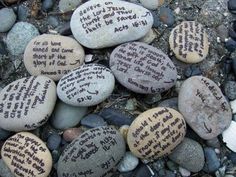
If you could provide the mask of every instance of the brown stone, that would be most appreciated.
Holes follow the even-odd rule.
[[[154,160],[160,157],[170,154],[173,150],[183,139],[185,135],[186,131],[186,124],[184,119],[182,115],[174,109],[165,107],[158,107],[149,110],[141,114],[134,120],[129,129],[127,139],[129,147],[132,153],[141,159]]]
[[[83,133],[83,130],[80,128],[70,128],[66,130],[65,130],[63,134],[63,139],[68,142],[70,142],[77,138],[77,137]]]

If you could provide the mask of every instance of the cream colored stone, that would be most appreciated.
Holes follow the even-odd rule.
[[[175,110],[171,108],[158,107],[149,110],[139,115],[134,121],[131,125],[129,129],[127,139],[129,147],[132,153],[141,159],[154,160],[160,157],[170,154],[173,150],[183,139],[186,133],[186,125],[185,121],[183,117],[180,113]]]
[[[178,59],[186,63],[196,63],[200,62],[204,59],[205,59],[208,53],[209,49],[208,37],[206,32],[204,28],[201,24],[194,21],[184,21],[173,29],[172,30],[169,39],[170,48],[174,53]]]
[[[49,174],[51,170],[52,166],[52,157],[50,152],[46,146],[43,142],[43,141],[33,134],[28,132],[20,132],[11,137],[7,139],[3,146],[1,150],[1,155],[3,160],[11,171],[16,177],[47,177]]]
[[[57,99],[56,92],[56,86],[54,82],[50,78],[43,76],[31,76],[31,77],[19,79],[6,86],[0,93],[0,127],[6,130],[13,131],[17,132],[25,130],[32,130],[37,128],[46,123],[54,108]]]
[[[165,0],[140,0],[141,4],[146,8],[151,10],[155,10],[164,3]]]
[[[85,55],[84,50],[80,44],[75,40],[69,37],[62,36],[58,35],[44,34],[35,38],[29,42],[25,50],[24,55],[24,63],[26,68],[30,74],[35,76],[40,75],[44,75],[56,81],[73,69],[83,64]]]
[[[152,29],[150,29],[148,33],[143,37],[140,39],[138,40],[141,42],[147,43],[148,44],[152,43],[157,36],[157,33]]]

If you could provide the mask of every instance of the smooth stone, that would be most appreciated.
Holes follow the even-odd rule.
[[[172,29],[169,39],[170,48],[174,53],[177,59],[178,59],[183,62],[188,63],[198,63],[205,59],[208,53],[209,49],[208,37],[206,32],[204,28],[201,24],[194,21],[185,21],[183,22]],[[182,46],[187,46],[187,51],[184,49],[186,48]],[[180,40],[180,37],[182,37],[182,40]]]
[[[56,81],[58,80],[75,68],[76,68],[83,64],[85,55],[84,50],[80,44],[75,40],[69,37],[62,36],[58,35],[44,34],[36,37],[28,43],[24,53],[24,64],[28,72],[32,75],[36,76],[40,75],[44,75]]]
[[[130,125],[133,121],[134,119],[126,115],[120,111],[116,109],[112,108],[106,108],[102,109],[99,113],[99,117],[100,116],[110,125],[114,125],[119,127],[125,125]]]
[[[160,107],[169,107],[178,111],[178,98],[176,97],[175,97],[161,101],[158,105]]]
[[[9,51],[12,55],[18,55],[23,53],[28,43],[34,38],[39,35],[38,29],[33,25],[29,23],[25,22],[17,22],[12,28],[7,35],[6,43]]]
[[[48,12],[51,10],[52,10],[54,4],[54,0],[43,0],[42,5],[42,9],[43,11]]]
[[[123,138],[120,133],[116,130],[110,127],[104,126],[105,127],[94,128],[86,131],[81,135],[75,139],[72,143],[69,144],[63,152],[58,162],[58,167],[57,169],[58,177],[70,176],[74,176],[73,174],[85,174],[90,177],[106,176],[108,177],[112,175],[117,165],[121,160],[125,153],[125,143]]]
[[[153,105],[160,101],[162,98],[161,94],[159,93],[155,94],[151,94],[145,95],[144,99],[143,97],[143,102],[149,105]]]
[[[234,52],[236,49],[236,41],[234,41],[234,40],[230,38],[231,39],[228,39],[225,43],[225,48],[230,52]]]
[[[227,81],[224,85],[224,92],[228,99],[229,98],[231,100],[235,100],[236,98],[236,82],[234,81]]]
[[[160,17],[159,17],[161,21],[169,27],[171,27],[175,22],[175,18],[173,12],[170,8],[165,7],[161,7],[160,10]]]
[[[54,28],[56,28],[59,24],[60,22],[58,17],[54,16],[49,16],[47,20],[48,24]]]
[[[127,136],[129,128],[129,125],[122,125],[119,129],[119,131],[122,135],[126,142],[127,142]]]
[[[11,83],[1,90],[0,95],[0,127],[6,130],[16,132],[24,130],[32,130],[37,128],[46,123],[54,108],[56,101],[56,85],[51,79],[44,76],[36,76],[38,77],[30,76],[32,77],[23,78],[15,81]]]
[[[230,102],[230,106],[233,114],[235,114],[236,112],[236,100],[234,100]]]
[[[90,128],[94,128],[104,126],[108,125],[107,124],[101,116],[94,114],[90,114],[88,115],[83,118],[82,119],[80,123],[82,125]]]
[[[27,19],[30,15],[30,9],[28,7],[21,4],[21,6],[20,4],[17,10],[17,16],[19,21],[26,21]]]
[[[137,93],[148,94],[153,94],[163,92],[169,89],[174,86],[177,78],[177,71],[175,66],[168,56],[158,49],[150,45],[144,43],[138,42],[131,42],[129,43],[123,44],[114,49],[110,57],[110,67],[116,78],[123,86]]]
[[[47,146],[50,150],[54,150],[58,149],[61,143],[61,139],[62,140],[60,135],[56,134],[58,133],[55,133],[51,134],[48,138],[47,142]]]
[[[127,137],[127,142],[131,152],[136,156],[142,159],[153,160],[157,159],[163,156],[170,154],[178,144],[180,144],[184,137],[186,133],[186,125],[185,121],[183,117],[180,113],[175,110],[171,108],[161,107],[157,107],[144,112],[137,117],[130,126]]]
[[[140,42],[142,42],[148,44],[152,43],[157,36],[157,33],[152,29],[150,29],[148,33],[143,37],[138,40]]]
[[[57,86],[57,93],[59,98],[64,102],[71,105],[76,106],[92,106],[96,105],[100,103],[109,97],[113,91],[115,84],[115,79],[110,69],[98,64],[87,64],[79,67],[75,69],[61,78]]]
[[[18,133],[11,137],[7,139],[2,148],[1,151],[2,158],[3,160],[14,175],[18,177],[23,176],[31,176],[44,177],[48,177],[52,167],[52,157],[50,152],[47,148],[43,141],[38,138],[38,137],[31,133],[25,132],[20,132],[22,133]]]
[[[236,152],[236,141],[235,143],[234,138],[236,135],[236,123],[235,121],[231,121],[231,123],[229,127],[222,133],[223,141],[225,144],[226,142],[226,146],[231,150],[234,152]]]
[[[197,172],[201,171],[203,167],[205,162],[204,157],[204,152],[202,146],[197,142],[193,140],[188,138],[184,138],[183,142],[177,146],[174,150],[168,157],[173,161],[178,164],[182,167],[192,172]]]
[[[84,132],[82,129],[83,128],[68,128],[70,129],[66,129],[63,134],[63,138],[66,142],[70,142],[77,138],[79,136]]]
[[[1,23],[0,28],[0,33],[2,32],[6,32],[11,29],[11,28],[14,24],[16,20],[16,16],[14,12],[11,8],[3,8],[1,9],[0,10],[0,19]]]
[[[0,159],[0,167],[1,177],[16,177],[12,174],[14,173],[11,173],[10,169],[9,169],[2,159]]]
[[[229,127],[232,117],[232,113],[229,104],[218,86],[211,80],[205,77],[199,76],[193,76],[184,81],[181,87],[178,98],[178,104],[179,110],[185,118],[185,119],[188,124],[201,138],[206,140],[211,139],[216,137]],[[224,117],[224,119],[221,118]]]
[[[65,130],[65,129],[73,127],[77,125],[80,121],[86,114],[88,109],[87,107],[83,107],[73,106],[67,104],[61,101],[58,101],[56,105],[53,113],[50,119],[50,121],[53,127],[54,127],[57,129]]]
[[[159,14],[158,15],[157,11],[151,11],[154,21],[153,23],[153,27],[156,28],[160,27],[161,25]]]
[[[151,28],[153,23],[153,18],[151,12],[141,6],[131,3],[123,1],[109,0],[95,0],[93,1],[89,1],[83,4],[76,9],[73,14],[71,18],[71,28],[73,35],[80,43],[88,48],[97,49],[109,47],[124,43],[125,42],[136,40],[146,35]],[[85,10],[91,8],[89,7],[93,7],[92,10]],[[90,22],[95,20],[96,24]],[[103,32],[106,31],[106,33]]]
[[[185,76],[188,77],[200,75],[202,75],[202,73],[199,67],[195,65],[190,65],[192,66],[187,67],[184,73]]]
[[[191,172],[186,169],[185,169],[181,167],[179,167],[179,171],[180,173],[183,177],[187,177],[191,175]]]
[[[147,0],[149,1],[145,0],[140,0],[140,2],[142,5],[143,6],[148,9],[153,10],[155,10],[165,2],[165,0]]]
[[[54,150],[51,152],[53,163],[54,164],[56,164],[59,159],[60,155],[61,155],[59,151],[58,150]]]
[[[235,0],[229,0],[228,3],[228,8],[230,12],[235,14],[236,12],[236,4]]]
[[[82,0],[60,0],[59,3],[59,10],[62,12],[66,12],[71,11],[77,8],[82,2]]]
[[[217,156],[215,150],[213,148],[205,147],[204,150],[205,160],[205,164],[203,170],[208,173],[212,173],[219,169],[220,165],[220,161]]]
[[[121,161],[118,165],[118,170],[121,172],[128,172],[133,170],[137,167],[139,163],[139,159],[136,157],[130,152],[126,152],[125,155]]]
[[[12,133],[13,132],[10,132],[1,128],[0,129],[0,140],[4,140],[8,138]]]

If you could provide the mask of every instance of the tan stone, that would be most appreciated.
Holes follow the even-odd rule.
[[[58,35],[44,34],[37,37],[30,41],[25,50],[24,55],[24,63],[27,70],[30,74],[35,76],[40,75],[44,75],[56,81],[73,69],[83,64],[85,55],[84,50],[80,44],[75,40],[69,37],[62,36]]]
[[[30,176],[31,177],[47,177],[49,174],[51,170],[52,166],[52,157],[49,150],[43,142],[43,141],[38,138],[38,137],[31,133],[25,132],[20,132],[11,137],[7,139],[2,148],[1,153],[2,158],[13,174],[17,177],[22,177],[22,176],[26,177]]]
[[[209,49],[208,37],[206,32],[204,28],[201,24],[194,21],[184,21],[173,29],[172,30],[169,39],[170,48],[174,53],[178,59],[184,62],[189,63],[196,63],[200,62],[204,59],[205,59],[208,53]]]
[[[72,141],[84,132],[82,129],[83,128],[78,127],[80,128],[70,128],[64,131],[63,134],[63,139],[68,142],[71,142]]]
[[[160,157],[170,154],[173,150],[183,139],[186,133],[186,124],[184,119],[182,115],[174,109],[170,108],[161,107],[157,107],[149,110],[139,115],[134,121],[131,125],[128,134],[127,139],[129,147],[132,153],[141,159],[154,160]]]

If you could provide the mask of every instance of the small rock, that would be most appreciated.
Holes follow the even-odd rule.
[[[77,125],[87,112],[87,107],[77,107],[69,105],[61,101],[58,101],[56,105],[53,113],[51,117],[50,121],[53,127],[57,128],[55,129],[60,129],[65,130],[65,129],[73,127]]]
[[[168,160],[166,164],[168,168],[172,171],[177,171],[177,170],[179,166],[179,165],[174,162],[170,160]]]
[[[170,8],[165,7],[161,7],[160,10],[160,17],[159,17],[161,21],[169,27],[170,27],[174,24],[175,20],[175,18],[173,12]]]
[[[229,27],[228,33],[230,37],[234,40],[236,40],[236,33],[234,29],[230,28]]]
[[[153,29],[149,29],[151,30],[143,37],[138,40],[140,42],[142,42],[148,44],[152,43],[157,36],[157,34]]]
[[[26,21],[27,19],[30,15],[30,9],[27,7],[23,5],[19,5],[18,9],[17,10],[17,16],[19,21]]]
[[[53,27],[54,28],[56,28],[59,24],[60,23],[58,17],[54,16],[49,16],[47,20],[49,25]]]
[[[71,11],[77,8],[82,2],[82,0],[60,0],[59,3],[59,10],[62,12],[66,12]]]
[[[142,163],[139,165],[138,166],[132,175],[132,177],[152,177],[154,174],[150,167]]]
[[[234,100],[230,102],[231,110],[232,108],[232,113],[235,114],[236,112],[236,100]]]
[[[70,129],[66,129],[63,134],[63,138],[66,142],[70,142],[77,138],[79,136],[84,132],[81,128],[68,128]]]
[[[156,28],[160,27],[161,25],[159,14],[158,15],[157,11],[151,11],[154,21],[153,23],[153,27]]]
[[[223,72],[228,75],[231,71],[232,67],[232,59],[230,58],[226,58],[224,61],[224,63]]]
[[[59,159],[60,155],[61,155],[58,150],[53,150],[51,154],[52,155],[53,163],[54,164],[56,164]]]
[[[234,40],[230,38],[230,39],[227,40],[225,44],[226,49],[230,52],[234,52],[236,48],[236,41],[234,41]]]
[[[48,12],[51,10],[52,10],[54,4],[54,0],[43,0],[42,5],[42,9],[43,11]]]
[[[105,108],[101,110],[99,114],[102,118],[103,117],[106,122],[111,125],[119,126],[119,127],[123,125],[130,125],[132,123],[133,119],[125,115],[119,111],[115,109],[111,108]]]
[[[232,161],[231,162],[235,165],[236,165],[236,153],[234,152],[229,152],[231,153],[227,155],[228,159]]]
[[[101,116],[94,114],[90,114],[86,116],[81,120],[80,124],[87,127],[92,128],[94,128],[102,126],[106,126],[107,124]]]
[[[8,52],[7,51],[5,43],[1,40],[0,41],[0,55],[7,55]]]
[[[68,22],[66,23],[61,26],[60,26],[58,30],[59,30],[59,34],[67,36],[72,35],[72,32],[70,26],[70,22]]]
[[[218,138],[216,137],[214,138],[206,141],[206,143],[207,145],[214,148],[220,148],[220,142]]]
[[[11,29],[11,28],[14,24],[16,20],[16,16],[14,12],[11,8],[3,8],[1,9],[0,10],[0,19],[1,23],[0,28],[0,33],[2,32],[6,32]]]
[[[39,35],[38,29],[36,27],[29,23],[25,22],[17,22],[8,33],[6,42],[9,52],[13,55],[18,55],[23,53],[28,43],[35,37]]]
[[[236,123],[235,121],[231,121],[231,123],[229,127],[222,133],[223,138],[223,142],[225,142],[227,147],[233,151],[234,152],[236,152],[236,141],[234,141],[234,137],[236,136]]]
[[[123,125],[119,128],[119,132],[124,136],[122,137],[126,140],[124,141],[127,141],[127,134],[129,129],[129,125]]]
[[[223,24],[219,26],[216,28],[216,31],[218,35],[218,37],[220,37],[221,42],[224,42],[227,37],[228,39],[228,35],[229,37],[227,30],[228,32],[228,28],[224,25]]]
[[[230,12],[235,14],[236,12],[236,1],[234,0],[228,0],[228,8]]]
[[[189,65],[191,66],[187,67],[184,73],[186,77],[196,76],[197,75],[202,75],[202,73],[199,67],[195,65]]]
[[[158,177],[176,177],[175,173],[171,171],[162,169],[158,171]]]
[[[0,129],[0,140],[4,140],[8,138],[12,133],[13,132],[10,132],[1,128]]]
[[[61,136],[56,133],[51,134],[48,138],[47,142],[47,146],[50,150],[54,150],[58,149],[59,145],[60,147],[61,140]]]
[[[1,177],[14,177],[16,176],[12,174],[14,173],[11,173],[10,169],[9,169],[2,159],[0,159],[0,167]]]
[[[146,8],[151,10],[155,10],[165,2],[165,0],[140,0],[141,4]]]
[[[224,85],[224,91],[226,96],[231,100],[235,100],[236,98],[236,82],[234,81],[227,81]]]
[[[159,93],[155,93],[157,94],[151,94],[145,95],[145,98],[144,96],[143,101],[147,104],[152,105],[156,103],[162,99],[161,94]]]
[[[173,109],[178,110],[178,98],[176,97],[175,97],[161,101],[158,105],[160,107],[168,107]]]
[[[187,177],[191,175],[191,172],[184,168],[180,167],[179,166],[179,171],[183,177]]]
[[[139,162],[139,159],[136,157],[130,152],[126,152],[125,155],[121,161],[118,165],[118,170],[121,172],[128,172],[134,170],[137,166]]]
[[[213,148],[205,147],[204,150],[205,160],[205,164],[203,170],[208,173],[212,173],[219,169],[220,165],[220,162],[216,154],[214,149]]]
[[[191,139],[187,138],[185,138],[181,144],[177,146],[174,150],[168,157],[173,161],[178,164],[182,167],[192,172],[199,172],[203,167],[205,162],[204,159],[204,153],[202,148],[200,144],[197,142]]]

